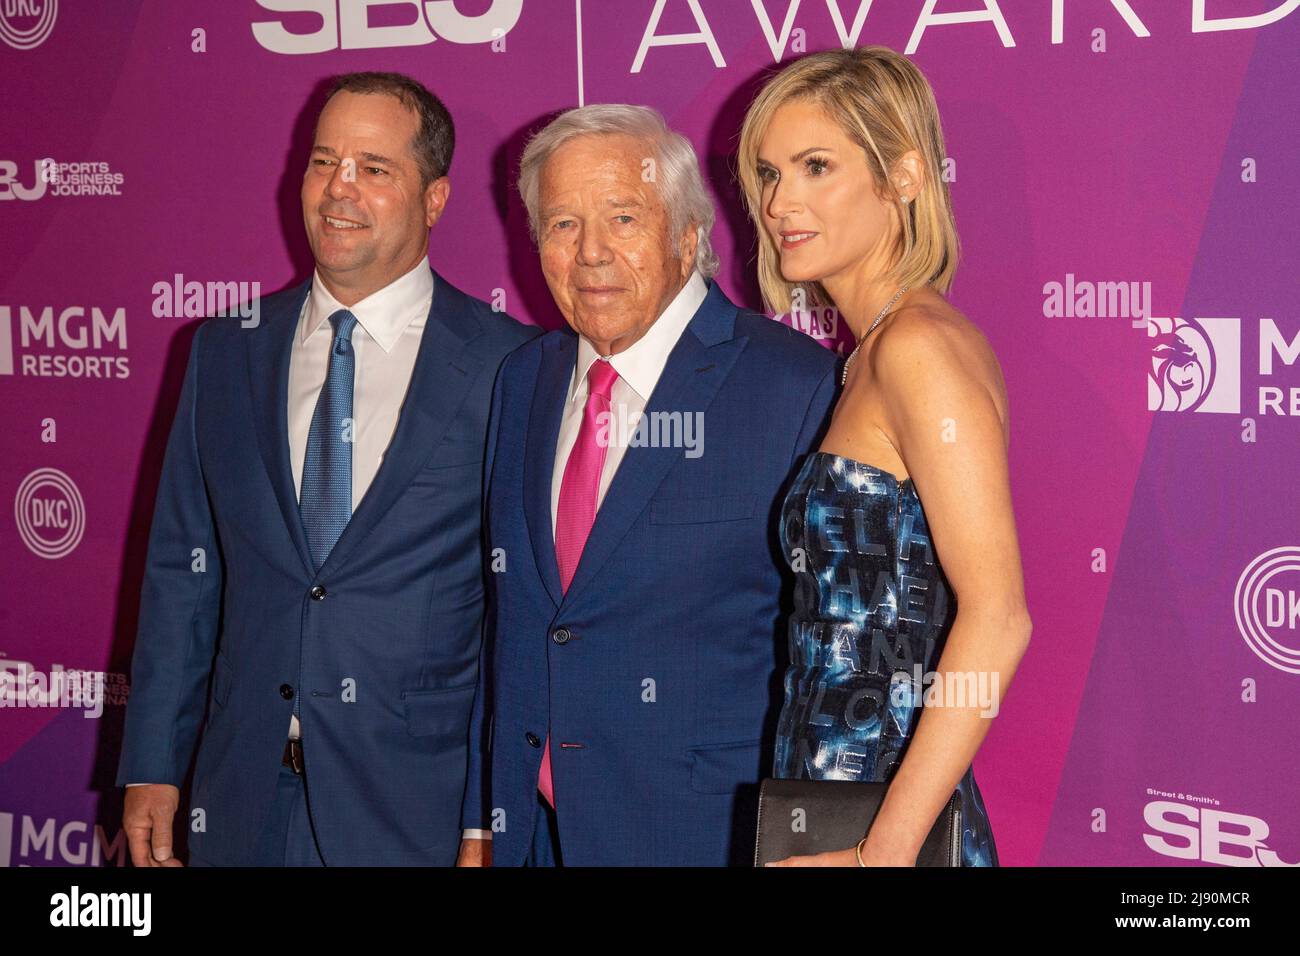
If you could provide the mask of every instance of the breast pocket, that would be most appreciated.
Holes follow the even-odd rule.
[[[674,498],[652,499],[650,510],[650,524],[695,524],[742,520],[754,517],[757,500],[757,494],[749,493],[698,498]]]
[[[483,465],[483,449],[481,445],[467,442],[459,442],[452,444],[444,443],[415,475],[411,483],[417,485],[441,485],[477,480],[481,473]]]

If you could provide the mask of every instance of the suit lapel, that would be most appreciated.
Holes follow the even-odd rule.
[[[260,452],[289,535],[309,575],[314,572],[300,514],[291,466],[287,430],[287,396],[289,365],[293,339],[298,327],[298,318],[311,284],[310,278],[265,315],[260,326],[247,336],[248,364],[253,415]]]
[[[713,281],[708,294],[675,345],[644,411],[648,422],[655,412],[680,413],[683,417],[705,412],[747,342],[747,338],[733,338],[736,308]],[[568,591],[563,595],[563,603],[570,603],[600,571],[675,462],[684,456],[684,448],[635,445],[628,447],[599,508]]]
[[[566,330],[565,334],[544,338],[539,371],[531,405],[525,452],[524,486],[526,490],[525,513],[537,568],[554,603],[559,606],[562,596],[552,526],[551,492],[557,440],[565,403],[576,362],[578,337]]]
[[[392,438],[379,469],[319,573],[320,578],[338,572],[358,544],[393,505],[422,466],[431,458],[464,402],[482,366],[482,359],[470,353],[466,345],[481,333],[480,321],[473,313],[469,298],[434,271],[434,294],[407,391]]]

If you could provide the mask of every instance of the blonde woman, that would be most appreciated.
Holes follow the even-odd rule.
[[[958,245],[947,186],[942,177],[943,139],[933,92],[913,63],[885,47],[818,52],[790,64],[768,82],[745,115],[737,162],[746,204],[759,234],[758,279],[767,305],[774,313],[832,304],[858,341],[843,367],[842,390],[820,448],[805,458],[782,507],[780,536],[797,581],[774,769],[775,777],[888,782],[887,794],[869,831],[855,847],[781,861],[778,865],[914,865],[921,845],[955,789],[962,795],[962,865],[998,865],[994,837],[971,766],[1032,633],[1008,480],[1009,402],[998,362],[984,334],[945,299],[957,265]]]

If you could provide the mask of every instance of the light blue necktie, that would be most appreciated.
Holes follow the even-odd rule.
[[[310,427],[300,490],[300,512],[315,569],[320,570],[352,515],[352,424],[355,360],[351,337],[357,322],[356,317],[347,309],[340,309],[329,317],[334,333],[326,379],[318,397]]]

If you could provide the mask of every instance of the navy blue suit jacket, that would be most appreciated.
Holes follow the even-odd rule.
[[[154,511],[117,783],[183,783],[201,731],[191,805],[204,811],[189,836],[191,852],[218,866],[248,863],[273,802],[295,696],[299,699],[310,803],[320,849],[328,865],[452,865],[457,852],[470,716],[482,635],[483,581],[481,494],[490,391],[502,357],[537,332],[460,291],[435,271],[432,304],[396,429],[383,463],[320,573],[313,570],[295,493],[287,434],[287,384],[291,343],[310,282],[261,300],[260,324],[246,330],[235,317],[204,321],[193,342]]]
[[[506,563],[489,576],[489,611],[473,721],[464,826],[493,829],[493,865],[523,864],[531,844],[542,743],[549,729],[562,862],[566,865],[721,865],[752,862],[756,785],[769,774],[775,717],[779,713],[786,641],[782,604],[790,582],[776,536],[779,503],[803,454],[817,446],[834,400],[836,356],[799,332],[734,305],[715,282],[675,346],[645,412],[704,413],[702,454],[691,458],[682,447],[629,446],[603,500],[569,589],[562,594],[552,535],[551,481],[559,425],[576,358],[577,336],[566,328],[529,342],[505,359],[495,387],[488,443],[488,544]]]

